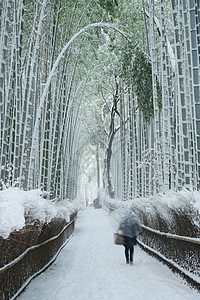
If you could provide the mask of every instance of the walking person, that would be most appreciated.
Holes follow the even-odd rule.
[[[85,199],[86,207],[88,207],[89,199],[87,196]]]
[[[121,222],[119,227],[118,232],[124,236],[124,242],[123,244],[125,248],[125,253],[126,263],[129,264],[133,264],[134,245],[136,245],[137,241],[137,239],[136,239],[139,234],[142,234],[142,230],[139,219],[138,218],[132,211],[128,212],[124,219]]]

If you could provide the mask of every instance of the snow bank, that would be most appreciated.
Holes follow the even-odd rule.
[[[22,191],[18,188],[11,188],[0,191],[0,236],[6,239],[12,231],[22,229],[25,225],[25,220],[28,219],[29,221],[37,219],[42,223],[49,222],[55,217],[64,219],[69,222],[69,216],[74,212],[83,209],[85,205],[83,199],[76,199],[73,201],[66,200],[57,203],[43,198],[41,190]],[[166,194],[161,194],[147,198],[136,198],[131,201],[123,201],[119,199],[111,199],[101,192],[100,199],[112,205],[114,208],[138,209],[148,214],[151,215],[151,219],[158,214],[169,223],[173,222],[171,211],[172,209],[178,211],[190,208],[190,211],[193,211],[193,223],[200,227],[200,192],[194,191],[183,190],[179,192],[168,191]]]
[[[46,222],[50,222],[52,218],[56,217],[66,219],[64,220],[69,221],[70,214],[74,212],[83,208],[84,204],[83,200],[77,199],[72,202],[68,200],[56,203],[45,199],[41,196],[42,194],[41,190],[22,191],[18,188],[11,188],[0,191],[0,234],[5,240],[9,235],[11,231],[22,229],[25,225],[25,219],[28,219],[29,221],[37,219],[42,223]]]
[[[144,218],[148,218],[148,224],[155,223],[158,216],[167,224],[169,229],[173,227],[177,220],[173,219],[178,215],[181,215],[190,218],[192,224],[200,228],[200,191],[189,191],[184,189],[179,192],[169,191],[164,194],[161,193],[147,198],[135,198],[129,201],[123,201],[120,199],[115,200],[110,198],[101,192],[101,197],[102,201],[109,204],[114,210],[127,209],[132,210],[140,214],[141,220]],[[177,214],[176,216],[175,211]]]
[[[148,198],[135,198],[132,200],[127,201],[123,201],[119,199],[112,199],[107,196],[102,192],[101,193],[101,199],[106,201],[114,205],[118,208],[122,208],[131,209],[133,205],[139,207],[144,207],[145,210],[151,212],[152,214],[152,207],[156,207],[160,212],[163,215],[165,215],[167,208],[180,209],[187,205],[189,205],[193,207],[199,214],[200,212],[200,192],[198,191],[190,191],[183,189],[183,190],[179,192],[169,191],[164,194],[159,194],[152,196]],[[168,217],[168,214],[165,216]]]

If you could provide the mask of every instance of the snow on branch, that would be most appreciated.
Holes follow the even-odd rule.
[[[45,99],[47,95],[52,78],[54,75],[55,71],[58,66],[60,61],[63,57],[65,53],[68,49],[73,43],[76,39],[88,30],[92,29],[93,28],[99,27],[104,28],[102,27],[110,28],[114,30],[120,34],[125,38],[129,40],[126,34],[119,29],[115,24],[104,23],[100,22],[101,23],[96,23],[90,24],[84,27],[71,38],[68,42],[63,48],[57,58],[51,70],[47,79],[43,93],[41,98],[39,108],[38,106],[35,124],[32,141],[31,152],[30,158],[32,159],[34,151],[34,146],[36,138],[38,123],[41,116],[41,110],[43,106]]]

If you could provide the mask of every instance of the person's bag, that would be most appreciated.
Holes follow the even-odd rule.
[[[114,243],[117,245],[123,245],[124,243],[124,236],[119,234],[120,233],[114,233]]]

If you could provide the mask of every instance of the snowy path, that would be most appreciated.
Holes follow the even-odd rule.
[[[113,244],[113,229],[110,224],[109,216],[103,209],[97,210],[92,208],[88,208],[78,214],[74,235],[63,249],[54,263],[50,267],[50,268],[32,281],[25,291],[18,299],[23,300],[92,300],[135,300],[186,300],[184,299],[193,300],[200,299],[200,295],[185,284],[184,284],[179,276],[175,275],[165,266],[145,253],[137,246],[135,247],[134,262],[133,266],[125,264],[124,254],[124,250],[123,246],[117,246]]]

